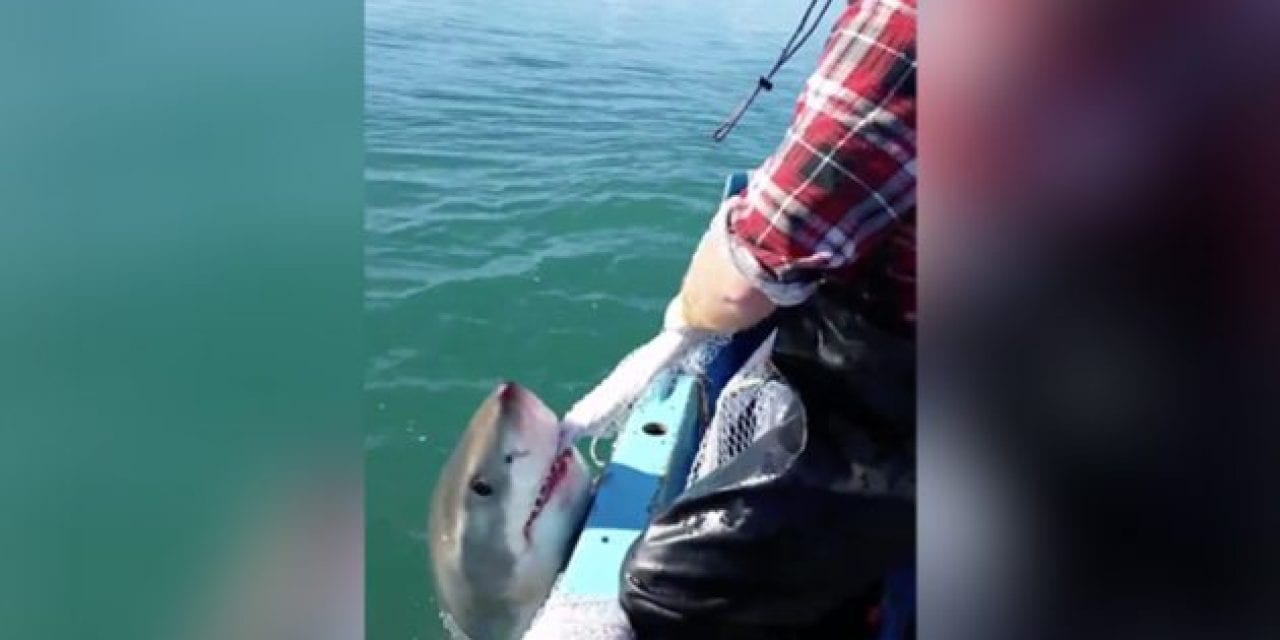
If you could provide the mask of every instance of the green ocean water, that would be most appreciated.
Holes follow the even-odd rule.
[[[754,167],[780,139],[803,79],[812,68],[833,16],[829,15],[804,50],[777,76],[775,92],[763,95],[728,141],[715,145],[708,134],[768,69],[808,3],[800,0],[533,0],[501,3],[455,0],[370,0],[366,6],[366,286],[365,291],[366,625],[371,640],[444,638],[429,577],[425,541],[427,503],[437,473],[475,406],[498,379],[511,378],[533,389],[561,413],[629,350],[652,335],[698,236],[715,208],[725,174]]]

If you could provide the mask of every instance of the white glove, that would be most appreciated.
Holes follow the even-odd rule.
[[[662,331],[655,337],[626,356],[605,379],[572,407],[563,417],[562,426],[569,440],[583,435],[598,434],[615,431],[620,421],[647,387],[657,373],[685,356],[693,348],[714,337],[712,333],[690,328],[683,316],[683,302],[677,294],[669,303],[664,313]],[[725,225],[729,208],[727,203],[719,208],[703,235],[703,242]]]
[[[663,329],[658,335],[623,358],[611,373],[567,412],[561,423],[569,440],[613,430],[616,424],[643,392],[657,373],[683,357],[695,346],[709,338],[710,334],[688,328],[682,317],[680,300],[677,295],[669,304],[664,314]]]

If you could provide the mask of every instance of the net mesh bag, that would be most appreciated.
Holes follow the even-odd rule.
[[[631,640],[635,637],[624,612],[616,598],[592,598],[567,594],[557,590],[553,591],[527,633],[523,636],[523,640]]]
[[[787,421],[793,412],[802,411],[798,396],[768,359],[775,339],[771,334],[728,381],[717,399],[712,417],[703,434],[687,478],[686,488],[704,478],[730,461],[771,429]]]
[[[688,475],[686,487],[690,486],[729,462],[771,429],[786,422],[793,413],[802,410],[798,396],[767,359],[772,347],[772,339],[768,339],[728,382],[716,402],[715,411],[700,441],[698,449]]]

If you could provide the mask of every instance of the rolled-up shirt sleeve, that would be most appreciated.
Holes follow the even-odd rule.
[[[779,147],[751,174],[746,191],[727,200],[712,232],[726,234],[728,250],[735,266],[775,303],[786,306],[804,302],[827,274],[852,268],[884,240],[896,224],[914,220],[916,177],[915,86],[916,0],[886,1],[853,1],[837,21],[816,68],[798,99],[793,118]]]

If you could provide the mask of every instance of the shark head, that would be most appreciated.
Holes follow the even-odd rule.
[[[432,497],[429,520],[429,547],[436,588],[442,608],[471,640],[506,640],[520,637],[548,595],[580,528],[590,498],[590,476],[578,452],[565,439],[556,416],[537,396],[513,382],[500,383],[480,405],[439,477]]]

